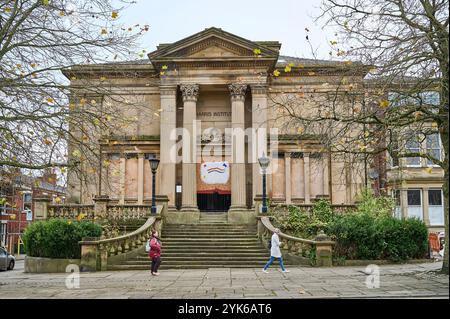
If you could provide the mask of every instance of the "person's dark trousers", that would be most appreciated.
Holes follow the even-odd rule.
[[[161,263],[161,258],[159,257],[154,257],[153,259],[152,257],[151,271],[152,273],[156,273],[157,272],[159,267]]]

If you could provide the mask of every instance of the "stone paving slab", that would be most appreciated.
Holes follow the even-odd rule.
[[[80,274],[80,288],[66,289],[66,274],[25,274],[19,260],[17,270],[0,273],[0,298],[12,298],[16,299],[29,298],[55,298],[100,299],[148,298],[167,299],[171,298],[196,299],[215,298],[219,299],[242,298],[256,298],[260,299],[281,298],[285,299],[298,298],[425,298],[433,297],[449,298],[449,277],[437,272],[442,266],[442,262],[419,264],[380,266],[380,287],[371,289],[366,286],[365,266],[339,267],[330,268],[292,267],[290,273],[284,274],[271,267],[267,275],[259,269],[216,268],[193,270],[169,270],[161,271],[161,276],[155,278],[147,271],[112,271]]]

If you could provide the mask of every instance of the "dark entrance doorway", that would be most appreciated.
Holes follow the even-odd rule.
[[[198,207],[200,211],[208,212],[227,212],[231,204],[231,194],[224,194],[217,192],[211,193],[197,193],[197,201]]]

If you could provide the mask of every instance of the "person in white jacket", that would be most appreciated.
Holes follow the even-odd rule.
[[[278,234],[280,233],[280,229],[276,228],[272,236],[271,241],[271,255],[270,259],[267,263],[263,269],[264,274],[269,272],[267,270],[269,267],[273,262],[275,258],[279,258],[279,262],[282,272],[287,273],[290,271],[286,270],[284,266],[280,248],[280,242]]]

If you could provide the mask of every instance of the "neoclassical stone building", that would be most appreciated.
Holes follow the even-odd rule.
[[[167,195],[172,221],[195,221],[200,211],[228,211],[230,221],[247,221],[253,217],[255,199],[262,194],[261,174],[257,158],[263,154],[270,154],[273,173],[268,175],[268,194],[273,202],[308,204],[320,198],[327,198],[334,204],[353,204],[358,191],[365,185],[365,177],[358,162],[351,165],[344,160],[332,157],[314,137],[299,133],[296,127],[286,126],[273,103],[278,99],[302,92],[319,92],[324,84],[337,85],[353,66],[340,62],[304,59],[281,56],[279,52],[281,45],[278,41],[251,41],[216,28],[210,28],[174,43],[162,44],[144,60],[135,62],[73,67],[66,75],[75,86],[82,78],[90,78],[93,85],[102,85],[97,79],[104,77],[120,96],[136,105],[136,109],[117,107],[118,111],[135,118],[127,127],[108,132],[108,136],[99,138],[101,155],[100,168],[91,174],[91,179],[82,180],[69,176],[69,193],[74,201],[90,203],[96,195],[108,195],[111,201],[126,204],[148,204],[151,198],[151,172],[146,158],[151,154],[161,159],[157,175],[156,194]],[[360,66],[349,74],[351,83],[362,83],[368,69]],[[275,70],[299,65],[295,72],[272,76]],[[226,132],[231,129],[246,132],[246,137]],[[113,100],[102,99],[105,105],[115,104]]]

